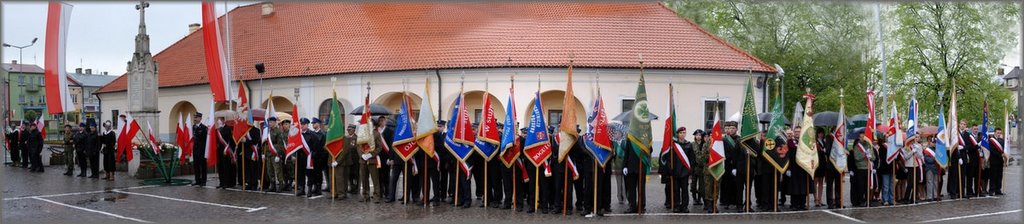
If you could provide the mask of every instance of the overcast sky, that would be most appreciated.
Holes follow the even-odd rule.
[[[66,67],[69,72],[79,67],[90,68],[97,72],[107,71],[112,75],[120,75],[127,71],[127,64],[134,50],[134,37],[138,33],[139,13],[134,7],[139,2],[71,2],[73,6],[67,40]],[[23,50],[23,60],[29,64],[36,64],[42,67],[44,62],[45,30],[47,11],[47,2],[2,2],[3,28],[3,43],[19,46],[28,45],[35,36],[39,38],[36,44]],[[188,24],[201,22],[201,7],[199,2],[156,1],[150,3],[150,7],[146,9],[146,24],[151,43],[151,51],[154,55],[185,36],[188,32]],[[3,48],[3,63],[9,63],[13,60],[18,60],[19,53],[17,48]],[[218,15],[225,13],[224,2],[216,2]],[[234,8],[239,5],[252,4],[248,2],[228,2],[228,7]]]
[[[113,75],[123,74],[134,50],[134,38],[137,33],[139,14],[135,8],[136,2],[69,2],[74,5],[69,29],[66,58],[67,62],[66,67],[69,72],[79,67],[92,68],[96,73],[106,71]],[[47,2],[2,2],[3,25],[2,32],[3,43],[20,46],[29,44],[34,37],[39,37],[37,44],[23,50],[23,61],[30,64],[44,65],[45,28],[47,7]],[[156,1],[147,10],[146,23],[151,42],[151,50],[154,55],[188,34],[188,24],[201,22],[201,8],[199,2],[166,2]],[[1020,44],[1014,49],[1000,62],[1010,68],[1021,65]],[[13,60],[18,60],[18,50],[14,48],[3,48],[3,63],[9,63]],[[242,5],[252,4],[254,2],[228,2],[226,6],[233,8]],[[218,15],[225,13],[224,2],[217,2]]]

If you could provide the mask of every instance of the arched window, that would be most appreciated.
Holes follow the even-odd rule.
[[[326,122],[330,116],[332,104],[331,106],[331,100],[333,99],[325,99],[320,105],[318,111],[318,115],[317,115],[320,120]],[[344,119],[348,111],[347,112],[343,105],[339,100],[338,102],[340,111],[342,114],[342,118]],[[322,124],[327,126],[327,123]]]

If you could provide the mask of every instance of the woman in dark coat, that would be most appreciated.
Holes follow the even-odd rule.
[[[115,147],[116,139],[115,135],[114,130],[112,130],[110,121],[108,121],[103,123],[104,132],[99,135],[98,142],[102,144],[102,148],[101,152],[103,155],[103,169],[105,175],[103,179],[110,181],[114,181],[114,173],[116,169],[115,164]]]

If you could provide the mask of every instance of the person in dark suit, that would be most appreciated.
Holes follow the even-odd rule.
[[[432,202],[439,203],[445,202],[448,198],[449,193],[448,192],[449,168],[451,154],[446,152],[443,139],[444,139],[444,135],[442,131],[446,122],[440,119],[437,123],[437,131],[433,135],[434,151],[435,149],[434,158],[433,160],[428,159],[428,170],[430,179],[434,194],[431,200]]]
[[[261,155],[262,150],[260,142],[261,136],[261,131],[257,128],[251,128],[248,132],[244,145],[244,159],[246,172],[245,179],[245,190],[249,190],[254,191],[259,190],[259,184],[261,172],[261,168],[262,160]]]
[[[22,167],[21,147],[20,140],[20,136],[22,132],[22,126],[18,123],[11,132],[5,133],[7,135],[6,138],[10,152],[12,162],[11,167]],[[27,157],[25,160],[27,161]]]
[[[807,210],[807,195],[810,190],[811,174],[799,166],[793,166],[784,173],[789,179],[786,188],[791,200],[790,208],[798,211]],[[795,149],[789,149],[787,157],[795,159],[797,151],[800,151]]]
[[[577,178],[569,177],[572,181],[576,197],[576,201],[575,206],[580,216],[587,216],[592,212],[595,201],[593,192],[594,186],[594,172],[593,161],[591,156],[585,147],[583,142],[585,138],[580,134],[567,158],[571,159],[576,168]],[[576,132],[579,132],[578,127]]]
[[[379,137],[374,141],[377,141],[376,146],[380,148],[380,167],[378,170],[381,181],[380,182],[384,191],[384,202],[388,203],[396,201],[395,192],[393,188],[397,183],[398,179],[398,175],[394,175],[394,169],[396,163],[393,159],[399,156],[392,150],[393,137],[394,133],[393,128],[389,126],[387,117],[384,116],[380,116],[374,121],[375,127],[374,131],[379,133]],[[399,166],[398,173],[400,174],[401,170]],[[402,164],[396,164],[400,166]]]
[[[640,168],[643,159],[650,159],[648,155],[637,155],[640,150],[634,149],[630,141],[622,141],[623,146],[622,147],[625,155],[623,155],[623,173],[625,176],[626,194],[629,205],[625,213],[644,213],[646,210],[646,192],[645,169],[649,169],[649,165],[645,165],[644,169]],[[648,157],[648,158],[641,158],[641,156]]]
[[[87,127],[84,139],[86,146],[84,150],[84,158],[88,165],[89,166],[83,168],[83,174],[87,168],[91,174],[88,178],[99,178],[99,161],[100,149],[101,145],[98,139],[98,133],[97,133],[95,121],[90,118],[87,123]]]
[[[206,144],[209,129],[202,121],[203,114],[197,112],[193,117],[193,127],[191,127],[193,135],[192,150],[192,157],[194,177],[194,181],[193,186],[202,187],[206,185],[207,177]],[[215,148],[210,150],[216,150]]]
[[[29,158],[31,162],[30,172],[38,172],[42,173],[44,170],[41,160],[41,154],[43,147],[43,138],[39,129],[45,127],[37,127],[36,123],[29,123],[28,125],[29,129],[27,133],[23,134],[21,139],[24,145],[23,150],[28,150],[29,154]]]
[[[968,126],[966,120],[960,120],[961,131],[961,137],[964,144],[964,148],[965,154],[963,155],[964,163],[962,167],[963,183],[965,197],[968,199],[977,195],[975,191],[976,187],[977,174],[979,166],[978,159],[979,161],[978,150],[977,127],[972,128]]]
[[[306,196],[310,197],[322,195],[321,189],[323,182],[323,170],[326,165],[326,161],[323,157],[325,152],[320,132],[317,130],[319,126],[319,119],[314,117],[312,123],[314,128],[312,130],[304,127],[302,135],[310,149],[309,148],[310,154],[308,158],[311,162],[312,169],[307,169],[306,172],[307,180],[306,184],[307,192]],[[307,165],[308,168],[311,165]]]
[[[989,179],[989,192],[994,195],[1000,196],[1004,195],[1002,191],[1003,170],[1007,163],[1008,157],[1004,151],[1005,147],[1005,141],[1003,131],[1001,128],[995,128],[994,134],[991,138],[992,143],[991,155],[989,161],[990,168],[986,171]]]
[[[744,207],[744,189],[746,186],[746,167],[748,160],[748,156],[745,149],[740,146],[740,136],[736,135],[737,127],[737,122],[733,121],[726,121],[724,127],[723,139],[724,147],[724,151],[726,155],[725,164],[725,172],[721,179],[720,185],[721,191],[721,204],[726,206],[726,210],[730,205],[742,211]]]
[[[224,118],[218,118],[218,138],[218,144],[216,149],[210,149],[213,150],[217,150],[217,170],[220,182],[217,188],[224,189],[236,187],[236,174],[235,165],[236,158],[234,158],[235,143],[232,138],[232,126],[224,122]]]

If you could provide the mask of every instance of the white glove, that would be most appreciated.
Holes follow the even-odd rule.
[[[275,157],[274,160],[275,163],[279,163],[280,162],[280,158],[279,157]]]
[[[785,176],[789,177],[790,175],[791,177],[791,172],[787,170],[785,174]]]
[[[736,176],[737,174],[737,170],[735,169],[734,168],[731,172],[733,176]]]
[[[297,160],[295,159],[298,157],[290,157],[290,158],[293,162]]]
[[[388,160],[387,163],[389,165],[394,165],[394,161],[392,160]]]
[[[265,162],[266,158],[266,155],[263,155],[262,157],[262,161],[263,159]]]
[[[962,165],[963,164],[963,160],[962,159],[958,159],[959,164]]]
[[[337,166],[338,164],[336,161],[334,162],[332,162],[331,165],[332,168]]]
[[[854,172],[850,172],[850,177],[854,177]]]
[[[625,168],[622,169],[623,175],[628,175],[628,168],[623,167]]]

